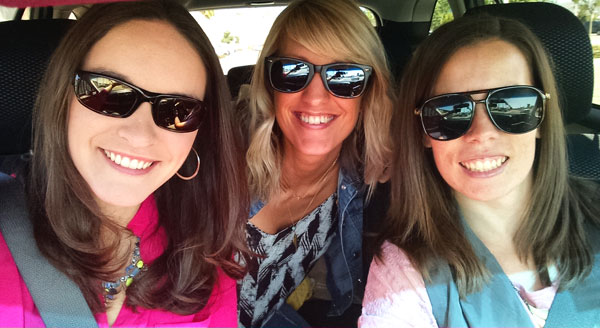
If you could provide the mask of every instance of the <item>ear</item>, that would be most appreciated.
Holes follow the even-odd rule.
[[[431,142],[431,138],[425,134],[424,133],[422,137],[423,139],[423,145],[427,148],[432,148]]]

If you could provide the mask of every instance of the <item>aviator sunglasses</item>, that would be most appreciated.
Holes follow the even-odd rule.
[[[434,139],[444,141],[458,138],[466,134],[472,123],[475,111],[476,104],[480,103],[485,104],[486,110],[491,121],[495,127],[504,132],[512,134],[522,134],[536,129],[543,120],[546,100],[550,99],[550,95],[532,86],[517,85],[505,87],[439,95],[426,100],[421,107],[415,110],[415,115],[419,115],[424,129],[428,136]],[[472,94],[488,93],[486,98],[481,100],[472,99]]]
[[[326,89],[332,94],[337,97],[344,98],[353,98],[358,97],[363,93],[366,88],[367,82],[372,72],[372,66],[349,63],[333,63],[325,65],[317,65],[298,59],[282,57],[266,57],[266,72],[272,88],[280,92],[287,93],[294,93],[303,90],[311,81],[316,73],[320,73],[321,78]]]
[[[202,101],[189,97],[179,95],[161,94],[150,92],[135,86],[129,83],[107,75],[79,70],[75,73],[74,84],[74,90],[77,100],[85,107],[97,113],[111,117],[126,118],[133,114],[143,102],[150,102],[153,120],[158,127],[175,132],[191,132],[197,130],[201,122],[201,115],[205,109]]]

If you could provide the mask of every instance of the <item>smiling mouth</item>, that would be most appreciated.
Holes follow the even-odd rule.
[[[328,114],[320,115],[310,115],[303,113],[298,113],[297,115],[300,120],[305,123],[311,125],[316,125],[325,124],[331,122],[335,117],[335,115]]]
[[[137,159],[133,159],[129,157],[114,153],[108,150],[103,150],[109,160],[125,168],[137,170],[144,170],[151,166],[155,162],[151,161],[145,161]]]
[[[475,172],[487,172],[496,169],[504,164],[508,160],[508,156],[499,156],[501,157],[480,159],[463,162],[459,162],[460,165],[470,171]]]

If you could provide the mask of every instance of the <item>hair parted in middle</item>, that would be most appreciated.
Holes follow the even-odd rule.
[[[458,208],[452,190],[441,176],[436,166],[431,149],[425,147],[424,141],[427,137],[414,110],[431,97],[439,75],[447,61],[460,49],[490,40],[506,41],[518,48],[526,59],[531,71],[534,86],[552,95],[546,106],[544,120],[538,128],[540,138],[537,142],[533,171],[532,195],[514,238],[519,256],[525,259],[530,253],[539,270],[556,263],[562,284],[568,286],[588,274],[593,261],[585,234],[585,219],[590,218],[599,224],[598,209],[584,192],[587,184],[568,175],[565,133],[551,61],[540,41],[526,26],[515,20],[487,15],[463,17],[441,26],[420,45],[405,69],[400,85],[399,104],[393,119],[394,156],[391,177],[391,200],[389,213],[376,243],[378,249],[387,240],[405,250],[426,279],[436,257],[447,261],[454,270],[460,294],[464,295],[478,290],[489,275],[484,265],[478,261],[463,232]]]
[[[249,127],[251,140],[247,154],[250,191],[253,196],[265,200],[279,188],[280,167],[282,156],[282,135],[275,119],[275,110],[273,102],[273,92],[265,75],[265,57],[277,55],[285,39],[298,43],[315,53],[327,54],[344,62],[353,62],[373,66],[373,72],[365,93],[361,96],[360,113],[356,127],[343,143],[339,161],[341,169],[364,176],[364,181],[372,190],[376,183],[387,179],[387,169],[390,164],[391,148],[390,125],[393,108],[393,95],[391,78],[383,46],[374,28],[355,2],[350,0],[300,0],[292,3],[277,17],[268,35],[254,70],[250,92],[249,107],[251,114]]]

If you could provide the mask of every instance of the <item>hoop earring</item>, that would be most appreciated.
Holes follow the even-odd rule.
[[[177,176],[181,179],[187,181],[193,179],[198,174],[200,166],[200,160],[199,155],[196,150],[192,147],[192,149],[195,154],[197,161],[197,166],[193,174],[192,175],[187,177],[183,176],[177,172],[176,173]]]

